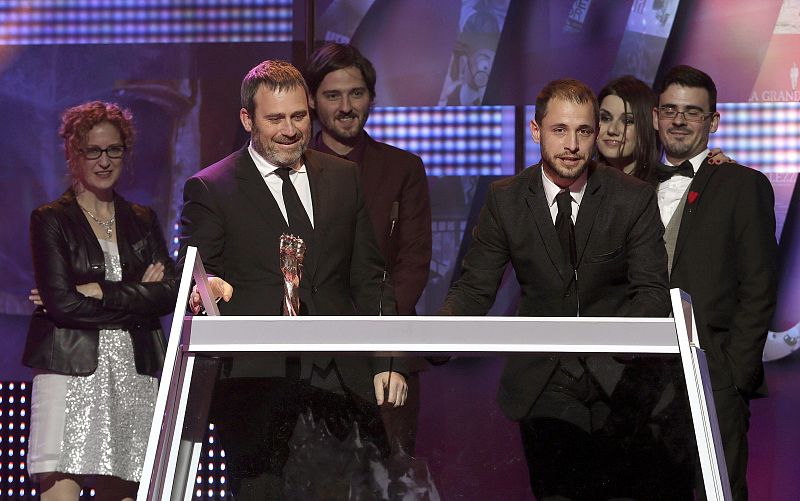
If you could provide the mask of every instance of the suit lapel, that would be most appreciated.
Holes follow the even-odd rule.
[[[675,247],[675,252],[672,262],[672,269],[674,269],[680,257],[682,249],[689,238],[696,220],[696,216],[703,200],[703,193],[710,179],[716,171],[716,167],[712,166],[705,159],[693,179],[690,185],[687,200],[684,206]],[[697,196],[692,194],[697,192]]]
[[[265,181],[256,167],[245,146],[239,153],[235,162],[235,175],[238,181],[240,190],[251,203],[257,207],[263,218],[273,224],[277,220],[281,226],[281,231],[285,232],[288,231],[288,226],[281,212],[277,202],[268,187]]]
[[[309,253],[307,250],[305,265],[306,270],[312,277],[315,273],[317,264],[319,260],[317,256],[323,255],[325,242],[324,234],[324,230],[327,226],[325,216],[329,212],[325,206],[329,202],[323,194],[329,193],[328,180],[324,172],[324,166],[317,162],[314,154],[307,151],[304,157],[304,161],[308,176],[311,193],[314,219],[314,241]]]
[[[384,159],[384,155],[376,145],[374,140],[365,132],[365,136],[366,143],[362,161],[363,165],[359,165],[359,172],[363,189],[362,192],[365,198],[365,205],[368,207],[373,207],[373,200],[380,191],[381,180],[385,178],[385,172],[388,166]]]
[[[594,165],[590,164],[587,179],[587,184],[581,202],[579,211],[576,218],[575,233],[577,256],[577,263],[580,263],[588,242],[596,216],[600,212],[599,209],[605,195],[605,191],[602,185],[602,179],[600,173],[596,170]]]
[[[557,270],[562,280],[571,274],[567,267],[558,237],[546,199],[542,182],[542,168],[540,163],[536,168],[531,170],[529,181],[529,189],[525,196],[525,200],[528,208],[532,214],[546,251],[553,265]]]

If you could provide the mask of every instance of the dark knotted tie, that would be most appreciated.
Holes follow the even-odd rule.
[[[311,248],[313,233],[313,228],[308,215],[290,178],[291,168],[280,167],[274,171],[282,180],[282,194],[288,220],[289,232],[296,236],[301,238],[305,242],[307,256]],[[293,380],[299,379],[301,374],[301,365],[300,358],[290,356],[286,358],[286,378]]]
[[[575,240],[574,227],[571,216],[572,214],[572,199],[569,190],[565,190],[556,195],[556,200],[558,208],[558,212],[555,223],[555,227],[557,231],[561,245],[565,261],[571,265],[573,270],[576,266],[577,256]]]
[[[290,234],[291,233],[301,238],[305,241],[307,246],[311,244],[310,240],[313,235],[313,229],[309,217],[289,176],[292,169],[280,167],[274,171],[282,180],[282,193],[287,215]]]
[[[656,169],[657,175],[660,182],[663,182],[675,175],[681,175],[690,178],[694,178],[694,170],[690,160],[686,160],[677,166],[674,166],[662,164],[657,164]]]
[[[565,262],[570,265],[570,270],[573,274],[576,267],[577,257],[574,229],[574,225],[571,218],[572,212],[572,198],[569,190],[565,190],[556,195],[556,200],[558,211],[555,223],[555,227],[560,241]],[[563,356],[559,359],[562,370],[566,372],[571,378],[579,379],[586,369],[584,360],[580,357],[570,356]],[[572,289],[574,282],[570,280],[565,296],[570,294],[569,290]],[[571,291],[575,293],[578,291]]]

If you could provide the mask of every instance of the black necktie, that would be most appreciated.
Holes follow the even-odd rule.
[[[310,239],[313,234],[313,229],[309,217],[289,176],[292,168],[279,168],[274,171],[282,180],[282,193],[288,219],[289,232],[303,239],[306,243],[307,247],[311,244]]]
[[[571,218],[572,210],[572,199],[569,190],[564,190],[557,195],[555,199],[558,207],[558,212],[555,223],[555,227],[558,234],[565,261],[571,265],[574,274],[576,262],[576,251],[574,230],[574,226]],[[569,356],[559,358],[561,369],[572,379],[578,380],[585,372],[585,364],[581,357]],[[567,291],[564,297],[568,296],[574,282],[570,279]],[[575,309],[575,313],[570,313],[571,316],[578,312]]]
[[[565,190],[556,195],[556,200],[558,208],[558,212],[555,223],[555,227],[559,237],[565,261],[575,268],[577,255],[575,242],[574,227],[571,217],[572,211],[572,199],[569,190]]]
[[[675,175],[679,175],[691,178],[694,178],[694,170],[690,160],[686,160],[677,166],[674,166],[662,164],[658,164],[656,170],[660,182],[663,182]]]

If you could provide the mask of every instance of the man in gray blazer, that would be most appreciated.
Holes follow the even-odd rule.
[[[535,118],[530,124],[532,137],[541,147],[541,162],[512,177],[493,183],[474,232],[473,242],[464,259],[462,276],[449,292],[440,313],[452,315],[484,315],[490,309],[506,265],[511,262],[522,291],[518,314],[522,316],[616,316],[649,317],[667,316],[670,312],[663,231],[653,187],[615,169],[591,162],[598,126],[598,104],[592,92],[583,82],[567,79],[550,82],[537,97]],[[533,491],[538,499],[561,496],[572,499],[597,499],[632,495],[630,476],[611,459],[617,454],[605,428],[610,414],[614,418],[614,387],[626,365],[606,356],[510,357],[502,375],[497,400],[506,417],[519,421]]]

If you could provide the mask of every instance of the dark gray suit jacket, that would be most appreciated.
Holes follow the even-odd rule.
[[[441,313],[453,315],[485,315],[491,306],[506,265],[510,261],[514,268],[522,293],[518,312],[519,316],[573,316],[578,297],[581,316],[617,316],[648,317],[667,316],[670,310],[667,286],[667,260],[661,223],[654,189],[650,185],[607,166],[592,163],[589,168],[587,184],[575,225],[578,266],[577,299],[571,286],[572,270],[563,255],[543,189],[541,165],[530,167],[516,176],[493,183],[475,229],[473,242],[464,259],[462,276],[449,292]],[[503,374],[497,400],[505,414],[513,420],[526,416],[557,365],[557,357],[510,358]]]

